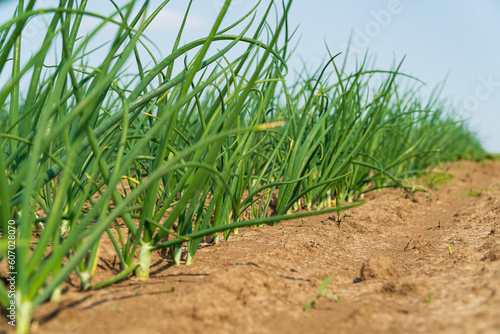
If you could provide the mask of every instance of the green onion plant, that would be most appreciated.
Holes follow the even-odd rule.
[[[329,61],[311,73],[303,70],[296,82],[290,82],[287,64],[295,31],[289,29],[287,17],[292,1],[257,3],[245,16],[225,26],[224,18],[232,1],[226,0],[207,36],[182,45],[181,41],[193,1],[189,1],[170,54],[159,58],[146,35],[148,27],[169,2],[129,1],[121,6],[111,0],[116,10],[108,16],[88,11],[88,1],[60,0],[58,7],[37,9],[34,0],[20,1],[12,18],[0,24],[0,233],[0,260],[13,265],[1,278],[16,275],[15,296],[9,293],[10,285],[0,279],[0,303],[5,309],[15,300],[18,333],[28,333],[34,308],[45,302],[60,300],[64,282],[73,271],[78,275],[82,290],[101,288],[132,275],[148,279],[153,251],[169,249],[173,265],[191,264],[203,238],[226,239],[240,227],[267,224],[324,213],[341,212],[362,204],[363,193],[391,186],[412,192],[408,177],[421,174],[431,165],[460,158],[481,159],[486,154],[465,123],[450,115],[446,104],[439,99],[439,88],[426,103],[418,95],[417,80],[401,72],[402,61],[386,72],[372,69],[366,57],[354,72],[348,72],[339,55],[329,55]],[[112,240],[122,271],[107,282],[93,282],[103,234]],[[48,17],[45,35],[34,52],[21,43],[29,20]],[[111,25],[116,31],[107,44],[95,46],[96,35],[106,33]],[[84,33],[82,21],[90,17],[100,22],[94,30]],[[271,25],[273,8],[280,14]],[[105,48],[105,57],[95,56]]]

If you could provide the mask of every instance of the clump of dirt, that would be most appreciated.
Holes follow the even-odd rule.
[[[487,254],[483,259],[483,260],[494,261],[500,261],[500,244],[496,244],[495,246],[491,248]]]
[[[455,262],[472,262],[476,261],[477,257],[477,251],[476,251],[469,249],[458,249],[451,254],[455,260]]]
[[[45,303],[35,310],[32,331],[38,334],[54,334],[161,333],[166,331],[176,333],[354,333],[500,333],[500,162],[475,163],[460,162],[444,166],[441,170],[454,175],[452,183],[434,184],[430,192],[417,192],[413,198],[401,190],[384,190],[366,194],[369,203],[342,214],[343,218],[339,223],[336,215],[324,215],[304,220],[282,222],[280,226],[265,226],[261,228],[243,228],[227,242],[205,246],[199,250],[192,265],[173,267],[171,259],[162,252],[154,253],[150,279],[145,281],[131,277],[110,287],[81,293],[74,278],[65,283],[61,303]],[[102,238],[100,260],[93,282],[97,284],[116,275],[121,270],[109,238]],[[0,318],[0,333],[14,331],[4,319]],[[313,298],[319,302],[308,313],[304,311],[306,303]],[[340,298],[317,297],[320,286],[326,296],[334,294]],[[321,285],[327,277],[332,277],[327,287]]]
[[[434,285],[432,287],[429,281],[425,279],[404,278],[400,280],[393,280],[383,285],[381,290],[383,293],[400,295],[404,296],[408,296],[414,298],[429,298],[429,296],[432,296],[432,290],[436,291],[440,289]]]
[[[426,240],[418,238],[412,238],[406,245],[404,248],[404,251],[413,251],[417,253],[423,252],[430,251],[434,249],[434,247],[433,243],[428,240]]]
[[[375,279],[379,280],[390,279],[398,276],[397,274],[394,263],[392,259],[386,256],[377,256],[369,259],[364,262],[361,269],[361,281],[375,280]]]

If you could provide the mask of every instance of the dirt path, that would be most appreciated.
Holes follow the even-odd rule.
[[[461,162],[446,167],[454,174],[454,183],[439,186],[430,193],[418,193],[413,199],[400,190],[390,190],[369,194],[370,203],[346,213],[348,217],[338,226],[334,216],[315,217],[306,221],[285,222],[276,227],[242,229],[227,242],[200,249],[193,265],[174,268],[163,254],[156,254],[150,281],[131,279],[111,287],[92,292],[81,293],[69,284],[60,304],[47,304],[37,310],[33,330],[40,333],[254,333],[500,333],[500,162],[477,163]],[[112,273],[113,257],[110,249],[104,249],[102,261],[95,282],[108,278]],[[324,292],[340,296],[340,303],[329,297],[316,297],[320,285],[329,275],[333,278]],[[310,311],[303,311],[306,303],[312,300]],[[6,322],[2,320],[0,328],[6,328]]]

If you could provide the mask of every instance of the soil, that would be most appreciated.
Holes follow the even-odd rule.
[[[335,215],[326,215],[300,220],[283,222],[278,226],[242,229],[228,241],[200,248],[191,266],[173,267],[164,252],[154,253],[150,280],[140,280],[133,277],[109,287],[89,292],[79,291],[74,278],[67,283],[60,303],[46,303],[36,310],[32,327],[33,333],[237,333],[500,333],[500,162],[489,161],[481,163],[459,162],[441,167],[454,175],[454,181],[410,196],[401,190],[386,190],[369,194],[370,203],[346,212],[340,223]],[[101,249],[101,258],[93,284],[108,279],[117,273],[119,268],[108,239],[103,241]],[[4,317],[0,322],[0,331],[11,331]],[[319,294],[321,283],[331,276],[328,286]]]

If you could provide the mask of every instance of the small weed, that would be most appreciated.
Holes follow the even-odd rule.
[[[471,187],[467,193],[465,193],[465,195],[470,196],[476,196],[480,195],[483,191],[487,191],[489,189],[483,189],[475,190],[473,189]]]
[[[305,312],[309,312],[311,308],[315,308],[317,307],[317,303],[315,299],[311,299],[307,301],[305,305],[304,310]]]
[[[430,293],[428,293],[428,295],[426,299],[426,302],[429,303],[431,302],[432,298],[432,294]]]
[[[417,179],[417,182],[420,183],[425,186],[432,188],[442,185],[451,183],[454,181],[454,177],[452,173],[446,172],[433,172],[424,175]]]
[[[395,211],[395,212],[399,214],[399,209],[388,203],[386,203],[386,206],[391,209]]]
[[[332,278],[332,277],[328,276],[321,284],[319,288],[317,296],[313,299],[309,299],[306,303],[304,309],[305,312],[309,312],[311,308],[316,308],[320,305],[318,300],[320,297],[324,297],[333,299],[337,302],[340,302],[340,299],[336,294],[327,292],[326,289]]]
[[[429,198],[435,191],[435,190],[431,191],[425,196],[425,198]]]
[[[112,306],[114,310],[120,313],[123,313],[123,309],[122,309],[117,305],[114,303],[112,303]]]

